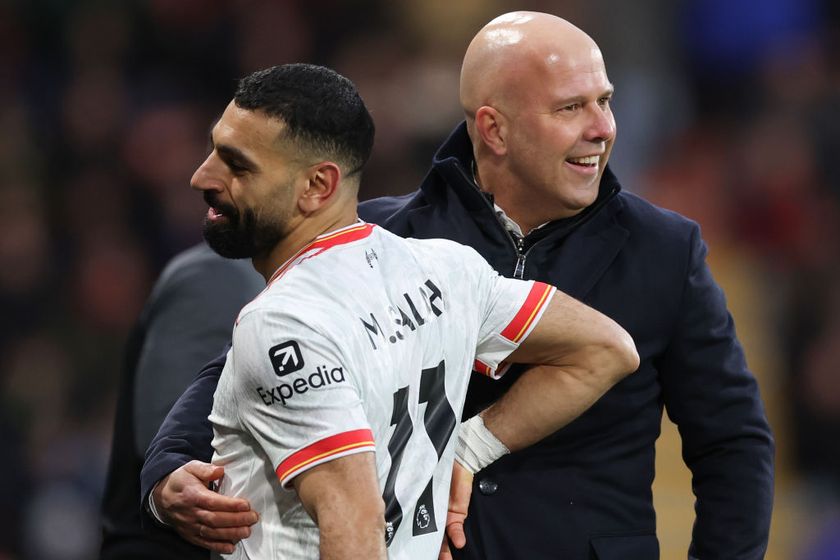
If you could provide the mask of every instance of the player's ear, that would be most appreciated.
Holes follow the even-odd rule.
[[[336,194],[341,178],[341,170],[337,163],[324,161],[310,167],[306,176],[306,185],[298,200],[298,206],[302,213],[307,214],[314,212],[322,207]]]
[[[498,156],[504,155],[506,150],[507,123],[504,115],[491,106],[482,106],[476,111],[475,122],[476,131],[483,142],[492,153]]]

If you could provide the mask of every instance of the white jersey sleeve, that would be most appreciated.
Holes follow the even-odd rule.
[[[483,277],[478,284],[485,290],[483,317],[480,327],[474,365],[475,371],[494,378],[502,377],[507,368],[504,359],[517,348],[530,333],[541,318],[556,290],[553,286],[541,282],[512,279],[501,276],[480,257],[480,263],[468,263],[476,268]]]
[[[236,379],[232,380],[238,417],[242,427],[254,437],[270,460],[281,483],[285,488],[296,475],[325,462],[359,452],[375,451],[374,437],[363,409],[355,372],[348,370],[346,360],[333,342],[297,318],[271,308],[262,308],[242,316],[234,332],[232,357]]]

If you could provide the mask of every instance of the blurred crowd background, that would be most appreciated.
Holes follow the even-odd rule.
[[[94,558],[99,542],[99,510],[124,342],[159,271],[170,256],[198,241],[205,205],[187,184],[206,152],[209,125],[231,98],[238,77],[270,65],[302,60],[331,66],[356,82],[379,128],[373,158],[363,180],[362,197],[410,192],[420,183],[436,147],[461,118],[457,90],[460,61],[470,38],[489,19],[511,9],[534,9],[562,15],[590,33],[602,47],[616,92],[614,107],[619,133],[611,164],[627,189],[699,221],[710,248],[710,264],[726,291],[751,366],[759,381],[778,443],[777,498],[768,559],[840,559],[840,173],[840,4],[827,0],[458,0],[126,0],[122,1],[4,0],[0,2],[0,531],[0,559],[67,560]],[[660,441],[656,491],[663,559],[685,558],[693,502],[675,431],[667,426]]]

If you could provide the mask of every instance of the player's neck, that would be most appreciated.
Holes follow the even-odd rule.
[[[303,248],[311,243],[319,236],[352,224],[356,222],[358,218],[354,207],[351,212],[345,212],[335,215],[325,216],[320,219],[305,219],[289,231],[288,235],[277,244],[267,255],[253,258],[252,263],[255,269],[264,277],[267,282],[276,270]]]

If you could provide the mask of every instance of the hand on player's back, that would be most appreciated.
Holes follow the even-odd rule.
[[[225,553],[232,553],[236,543],[250,535],[250,526],[256,523],[259,518],[258,514],[250,508],[248,501],[241,498],[223,496],[209,489],[209,484],[222,478],[224,471],[222,467],[194,460],[175,470],[157,484],[152,493],[156,508],[163,521],[174,528],[187,541],[216,552]]]

